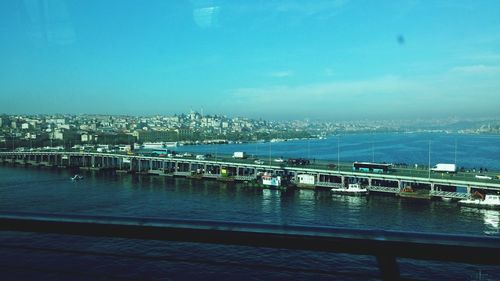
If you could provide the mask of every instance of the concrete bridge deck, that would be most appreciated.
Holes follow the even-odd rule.
[[[472,189],[488,190],[492,192],[500,191],[500,181],[495,176],[500,174],[500,172],[489,172],[488,175],[493,179],[479,179],[475,177],[476,173],[460,172],[456,174],[442,174],[430,173],[426,170],[407,168],[394,168],[388,173],[373,173],[356,171],[352,171],[352,164],[344,163],[337,165],[333,169],[328,165],[331,161],[316,162],[306,166],[297,166],[269,161],[264,164],[255,164],[253,159],[233,159],[227,156],[216,159],[207,159],[203,160],[192,157],[161,157],[112,153],[59,151],[37,151],[33,152],[0,152],[0,161],[23,164],[54,166],[64,166],[100,168],[105,168],[143,172],[153,171],[152,174],[172,174],[182,176],[188,176],[197,171],[203,171],[202,176],[206,178],[215,178],[228,175],[233,177],[237,180],[249,180],[257,178],[257,172],[268,171],[290,176],[295,179],[299,174],[307,174],[315,176],[316,180],[315,185],[321,187],[335,187],[346,184],[351,181],[365,180],[367,186],[374,191],[382,192],[395,193],[405,186],[422,184],[430,186],[429,190],[437,196],[457,198],[464,195],[453,195],[454,191],[446,190],[446,187],[466,187],[469,195]],[[393,183],[394,186],[373,185],[372,181],[380,181],[384,183]]]

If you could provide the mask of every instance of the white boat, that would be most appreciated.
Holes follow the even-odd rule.
[[[76,174],[72,177],[71,178],[72,181],[82,180],[83,178],[83,176]]]
[[[333,188],[332,187],[331,192],[335,194],[350,195],[366,195],[368,194],[368,190],[366,188],[362,188],[359,184],[349,184],[347,188],[341,187],[343,188]]]
[[[273,176],[268,174],[264,174],[262,177],[262,184],[270,188],[280,188],[281,186],[281,177],[279,176]]]
[[[491,195],[487,194],[484,198],[485,199],[479,198],[481,199],[467,199],[458,201],[458,204],[461,206],[473,207],[489,209],[500,209],[500,195]]]

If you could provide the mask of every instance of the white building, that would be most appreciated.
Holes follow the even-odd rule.
[[[299,183],[302,184],[310,185],[314,185],[315,183],[315,177],[314,175],[306,174],[301,174],[297,175]]]
[[[92,141],[93,138],[91,134],[90,134],[85,133],[81,135],[81,142],[88,142]]]
[[[56,140],[63,140],[64,136],[63,137],[63,132],[59,131],[54,131],[51,135],[51,139]]]

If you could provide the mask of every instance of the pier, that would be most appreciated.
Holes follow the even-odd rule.
[[[344,187],[351,183],[357,183],[363,185],[371,192],[389,194],[405,197],[428,198],[439,198],[462,199],[470,197],[476,191],[483,193],[500,193],[500,181],[493,176],[491,179],[478,178],[472,173],[459,172],[455,174],[431,173],[427,170],[402,168],[395,168],[387,173],[380,173],[353,171],[349,164],[338,165],[334,169],[327,163],[316,162],[309,165],[294,165],[269,161],[264,164],[257,164],[251,159],[235,159],[228,157],[221,157],[217,159],[197,159],[193,157],[160,157],[114,153],[55,151],[37,151],[35,152],[0,152],[0,162],[16,165],[24,165],[65,168],[78,168],[82,170],[113,170],[120,173],[133,173],[185,177],[196,179],[213,179],[229,182],[233,181],[250,182],[257,180],[259,174],[266,172],[289,178],[292,183],[299,183],[299,177],[306,175],[312,179],[312,184],[303,185],[297,184],[300,188],[321,188]],[[410,190],[414,193],[404,192]],[[497,175],[490,172],[489,175]]]

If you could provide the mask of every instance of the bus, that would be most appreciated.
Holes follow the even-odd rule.
[[[353,165],[353,171],[369,172],[380,173],[385,173],[389,172],[392,166],[392,164],[379,163],[361,162],[354,162]]]

